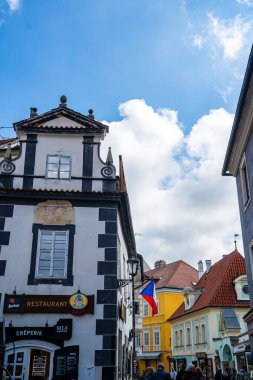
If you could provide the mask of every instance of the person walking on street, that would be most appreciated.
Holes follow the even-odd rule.
[[[159,363],[157,369],[157,371],[152,374],[151,379],[152,380],[171,380],[170,375],[169,373],[164,370],[165,369],[165,365],[163,363]]]
[[[186,368],[183,378],[183,380],[198,380],[198,379],[195,372],[195,365],[193,364],[189,364]]]
[[[153,367],[147,367],[146,373],[144,379],[145,380],[151,380],[152,376],[152,375],[154,372],[154,371]]]
[[[175,367],[171,367],[170,375],[171,379],[172,380],[176,380],[177,374],[177,373],[174,368]]]
[[[195,373],[196,375],[198,380],[205,380],[206,378],[203,374],[203,373],[200,367],[196,367],[195,369]]]
[[[178,372],[176,378],[176,380],[182,380],[185,372],[185,366],[186,365],[182,364],[181,368]]]

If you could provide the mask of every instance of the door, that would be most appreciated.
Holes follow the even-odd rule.
[[[5,366],[11,375],[12,376],[12,380],[26,380],[27,378],[27,369],[26,365],[27,361],[27,357],[28,353],[27,350],[16,350],[14,354],[11,350],[9,354],[7,351],[5,358]]]

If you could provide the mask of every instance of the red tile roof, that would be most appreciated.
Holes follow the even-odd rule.
[[[234,251],[224,257],[212,266],[208,273],[204,273],[194,288],[194,290],[201,290],[202,292],[195,304],[189,310],[185,310],[184,302],[169,319],[173,319],[198,310],[208,307],[250,307],[249,301],[237,301],[233,285],[233,280],[240,275],[246,275],[245,259],[238,251]]]
[[[18,139],[16,138],[7,138],[9,139],[4,139],[0,140],[0,146],[1,146],[14,141]]]
[[[159,279],[155,283],[156,289],[165,287],[176,288],[193,287],[192,282],[198,282],[198,271],[194,268],[182,260],[178,260],[180,261],[173,262],[159,268],[153,269],[144,273],[149,277],[153,277],[155,279]]]

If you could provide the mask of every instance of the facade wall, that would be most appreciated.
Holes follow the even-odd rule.
[[[146,369],[149,364],[155,368],[157,368],[157,362],[162,361],[165,365],[166,370],[169,371],[170,369],[170,364],[172,360],[171,349],[171,328],[170,324],[167,320],[175,311],[179,307],[183,301],[183,297],[180,290],[164,289],[159,289],[156,291],[156,295],[159,302],[159,311],[158,315],[152,316],[151,308],[149,306],[149,315],[144,317],[143,310],[144,310],[143,305],[144,301],[142,301],[142,314],[143,318],[142,331],[142,354],[148,353],[159,354],[158,360],[151,360],[151,361],[142,359],[138,361],[140,372]],[[150,345],[147,347],[145,347],[144,340],[144,331],[149,331],[150,335]],[[154,342],[154,332],[158,329],[160,332],[160,344],[155,346]]]
[[[246,148],[245,154],[247,169],[248,176],[249,188],[251,199],[249,203],[246,208],[244,207],[242,185],[240,171],[240,169],[236,175],[236,179],[238,198],[241,224],[245,258],[248,278],[250,298],[251,302],[251,306],[253,306],[253,275],[252,271],[253,261],[252,253],[250,253],[250,246],[253,239],[253,220],[252,222],[253,204],[252,200],[253,194],[253,139],[252,132]]]
[[[231,353],[233,352],[233,346],[230,338],[246,332],[247,331],[247,327],[243,320],[243,317],[249,309],[241,308],[236,308],[235,311],[240,326],[240,330],[233,331],[233,330],[223,333],[220,330],[220,308],[216,308],[212,309],[207,309],[187,315],[171,322],[172,328],[172,354],[177,364],[184,359],[187,365],[192,363],[193,361],[200,365],[201,363],[197,353],[202,353],[206,354],[206,360],[210,359],[210,363],[212,363],[212,370],[215,374],[216,368],[222,367],[223,363],[227,362],[226,351],[225,346],[228,346]],[[181,346],[177,347],[175,340],[176,332],[182,329],[183,341]],[[187,333],[186,328],[191,325],[191,344],[187,345]],[[201,324],[204,324],[205,328],[205,340],[204,342],[201,336]],[[200,326],[199,331],[199,343],[196,342],[196,326]],[[231,356],[230,363],[230,367],[233,368],[233,359]],[[220,363],[219,365],[216,359],[219,356]]]

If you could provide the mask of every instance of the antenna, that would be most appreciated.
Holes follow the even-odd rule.
[[[237,251],[237,239],[239,236],[239,234],[234,234],[234,241],[235,247],[235,251]]]

